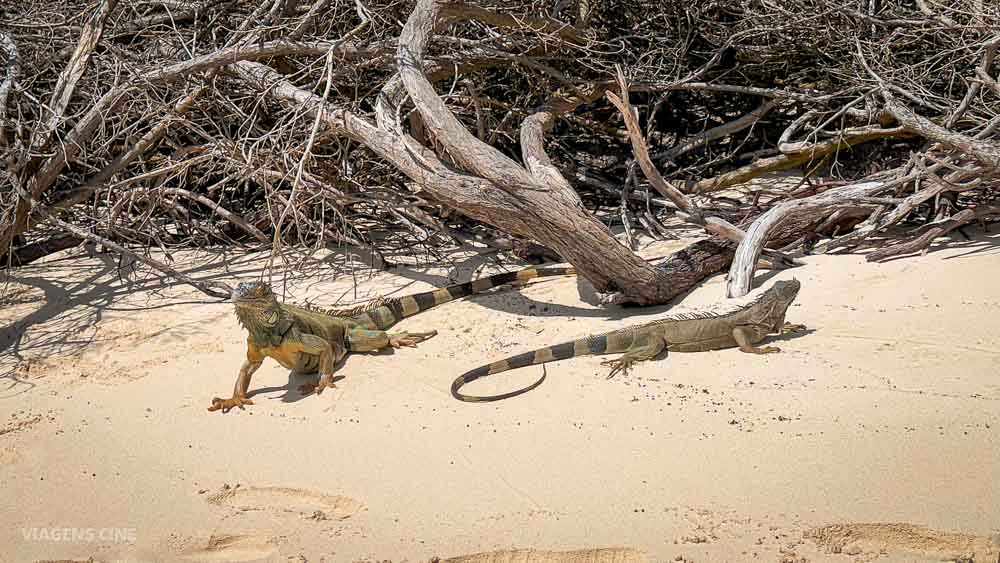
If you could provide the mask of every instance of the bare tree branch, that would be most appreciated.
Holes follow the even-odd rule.
[[[47,145],[60,122],[73,94],[77,83],[85,71],[91,54],[103,35],[105,21],[117,4],[117,0],[103,0],[83,29],[82,35],[70,60],[54,88],[47,108],[48,116],[44,123],[36,130],[31,143],[32,150],[40,150]],[[1,243],[0,248],[6,248]]]
[[[17,47],[11,36],[7,33],[0,31],[0,50],[2,50],[6,59],[6,70],[2,81],[0,81],[0,137],[4,136],[5,123],[7,119],[7,113],[8,97],[16,82],[20,66]]]
[[[975,220],[994,215],[1000,215],[1000,207],[992,206],[984,206],[973,209],[965,209],[946,219],[929,225],[925,232],[911,240],[873,251],[866,256],[866,260],[870,262],[880,262],[894,257],[919,251],[926,252],[933,240]]]
[[[812,197],[779,203],[757,218],[748,230],[746,238],[739,244],[730,272],[727,284],[727,297],[734,298],[745,296],[750,290],[754,271],[762,250],[772,231],[786,221],[792,218],[802,220],[811,214],[825,214],[842,207],[854,207],[861,198],[874,196],[887,187],[884,181],[858,183],[831,190]]]
[[[774,101],[766,98],[759,106],[750,112],[736,119],[705,131],[680,143],[668,150],[653,155],[653,161],[672,161],[689,152],[697,149],[715,140],[732,135],[755,124],[778,104]]]
[[[228,299],[231,293],[231,288],[226,284],[219,282],[208,282],[192,278],[154,259],[131,251],[112,241],[89,232],[81,228],[66,222],[52,215],[38,204],[28,192],[19,186],[15,185],[21,196],[25,200],[47,221],[75,236],[99,244],[143,263],[171,277],[194,287],[209,296]]]

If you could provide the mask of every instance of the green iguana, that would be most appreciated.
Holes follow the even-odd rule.
[[[805,325],[795,325],[785,322],[786,311],[797,295],[801,284],[795,279],[788,281],[780,281],[754,298],[724,313],[702,312],[680,313],[642,325],[628,327],[599,335],[595,335],[517,355],[474,369],[456,378],[451,387],[452,396],[465,402],[488,402],[512,397],[534,389],[544,381],[544,376],[524,389],[493,396],[470,396],[459,392],[462,386],[479,378],[518,368],[561,360],[579,356],[624,353],[621,357],[601,363],[612,368],[609,378],[621,371],[627,371],[634,363],[652,359],[664,351],[695,352],[737,347],[745,353],[764,354],[779,352],[780,348],[769,346],[761,348],[754,346],[771,333],[785,334],[805,330]]]
[[[435,335],[436,331],[417,333],[389,333],[384,330],[403,319],[456,299],[483,292],[501,285],[541,277],[576,274],[574,267],[537,269],[529,268],[515,272],[498,274],[469,282],[398,298],[378,298],[364,305],[350,309],[330,311],[279,303],[271,288],[263,282],[241,282],[232,293],[236,314],[242,326],[248,330],[247,357],[240,370],[232,398],[226,399],[214,398],[208,410],[227,412],[235,406],[241,409],[254,403],[246,397],[253,373],[259,368],[265,357],[271,357],[284,367],[298,374],[319,373],[319,383],[300,386],[300,391],[320,394],[327,387],[332,388],[335,366],[348,352],[368,352],[390,347],[413,346]]]

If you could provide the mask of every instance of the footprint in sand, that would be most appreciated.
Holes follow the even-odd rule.
[[[615,547],[617,548],[598,548],[568,551],[510,550],[505,550],[465,555],[439,561],[442,563],[647,563],[647,559],[643,553],[631,548]]]
[[[940,531],[904,523],[848,523],[823,526],[811,529],[804,535],[829,552],[851,555],[866,553],[897,553],[906,554],[905,561],[946,561],[995,562],[1000,560],[1000,537],[990,537]]]
[[[360,502],[348,497],[331,495],[303,489],[280,487],[238,487],[226,488],[206,499],[209,503],[221,506],[227,506],[243,510],[265,510],[298,513],[312,518],[341,520],[349,517],[364,508]]]
[[[255,561],[277,555],[279,550],[271,538],[245,535],[217,535],[209,538],[206,546],[188,549],[180,554],[184,560],[193,561],[212,561],[235,562]]]

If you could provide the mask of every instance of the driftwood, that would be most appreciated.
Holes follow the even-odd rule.
[[[965,209],[946,219],[929,224],[924,232],[911,240],[876,250],[865,256],[868,261],[882,261],[905,254],[919,251],[926,252],[934,239],[944,235],[975,220],[981,220],[986,217],[1000,215],[1000,207],[992,206],[984,206],[973,209]]]
[[[505,192],[509,203],[502,209],[476,202],[465,207],[455,206],[459,211],[518,235],[531,238],[554,250],[570,262],[600,291],[620,290],[631,300],[640,303],[665,302],[664,294],[669,288],[669,280],[618,242],[605,227],[585,211],[579,198],[560,172],[552,164],[544,148],[544,133],[555,117],[586,101],[582,99],[555,99],[537,110],[521,127],[521,142],[523,166],[476,138],[445,105],[421,70],[422,56],[438,17],[439,3],[434,0],[419,0],[401,33],[396,57],[400,79],[425,123],[457,165]],[[438,190],[449,188],[449,183],[435,185]],[[388,126],[393,130],[400,130],[399,123]],[[600,90],[588,94],[596,97]]]
[[[750,292],[753,274],[764,245],[770,239],[771,232],[792,216],[799,220],[811,221],[825,216],[841,207],[855,207],[863,198],[872,196],[885,188],[886,182],[865,182],[834,189],[808,198],[794,200],[777,204],[759,217],[748,230],[747,234],[737,249],[727,284],[727,297],[741,297]]]

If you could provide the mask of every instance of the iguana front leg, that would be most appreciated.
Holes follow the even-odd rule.
[[[745,353],[760,354],[767,354],[780,352],[780,348],[772,346],[759,347],[755,346],[754,340],[756,333],[751,327],[741,326],[733,327],[733,336],[741,351]]]
[[[222,410],[222,413],[228,413],[234,406],[244,411],[244,405],[253,405],[253,401],[249,400],[246,396],[252,376],[256,370],[260,367],[264,358],[263,354],[257,347],[248,342],[247,357],[240,370],[234,389],[233,396],[229,399],[213,398],[212,405],[207,409],[210,411]]]
[[[305,384],[299,387],[299,391],[304,394],[314,392],[318,395],[322,393],[324,389],[337,387],[333,382],[335,366],[337,360],[332,345],[326,339],[310,334],[301,334],[299,338],[300,352],[319,356],[319,364],[318,371],[320,378],[317,384]]]
[[[425,333],[389,333],[379,330],[372,330],[359,327],[348,329],[346,338],[349,352],[364,352],[373,351],[389,347],[414,346],[418,343],[437,334],[436,331]],[[300,392],[307,393],[314,391],[318,395],[327,387],[334,388],[333,375],[337,358],[331,346],[327,341],[312,335],[302,335],[302,352],[320,355],[320,366],[318,371],[321,375],[318,384],[305,384],[299,387]]]

